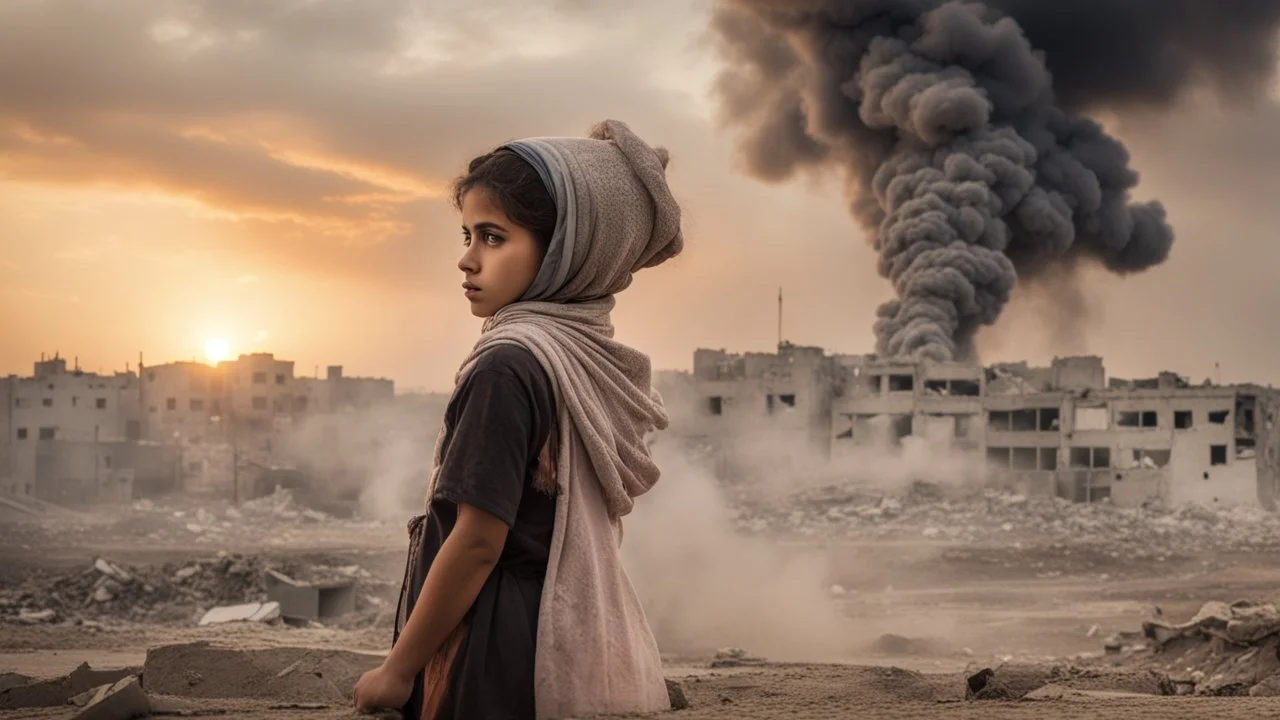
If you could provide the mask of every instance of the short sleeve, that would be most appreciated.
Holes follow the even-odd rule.
[[[530,452],[538,425],[536,410],[529,391],[517,377],[500,369],[479,367],[470,373],[458,390],[456,420],[442,463],[435,496],[460,504],[472,505],[497,517],[510,526],[514,524],[524,490],[526,475],[531,459]]]

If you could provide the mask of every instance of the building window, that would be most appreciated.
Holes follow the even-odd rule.
[[[1209,422],[1215,424],[1226,424],[1229,416],[1230,411],[1226,410],[1218,411],[1209,412],[1208,415]]]
[[[56,428],[50,427],[43,427],[39,429],[39,440],[53,440],[56,436]]]
[[[28,435],[28,428],[22,427],[17,429],[16,434],[16,439],[21,440],[27,439]]]
[[[104,458],[104,465],[106,469],[111,469],[112,465],[112,459],[110,455],[106,455]]]
[[[1210,466],[1219,466],[1227,464],[1227,445],[1212,445],[1210,448]]]
[[[708,407],[711,414],[719,416],[723,414],[723,398],[719,396],[712,396],[708,398]]]
[[[1132,449],[1133,467],[1148,469],[1154,469],[1166,467],[1169,463],[1171,459],[1171,450]]]
[[[1058,432],[1060,425],[1060,412],[1058,408],[1031,408],[1012,411],[991,411],[988,415],[988,429],[999,431],[1030,432]]]
[[[259,396],[252,399],[252,407],[256,410],[266,410],[268,407],[268,402],[266,397]]]
[[[203,399],[194,398],[190,400],[190,410],[194,412],[202,412],[204,409],[204,403]]]
[[[286,381],[286,376],[283,374],[276,374],[275,381],[277,385],[284,385]]]
[[[43,398],[42,403],[43,407],[53,407],[53,398]]]
[[[107,398],[96,398],[96,409],[107,409]]]
[[[1187,410],[1185,411],[1175,411],[1174,416],[1174,425],[1175,429],[1189,429],[1193,427],[1193,416],[1192,411]]]
[[[252,376],[252,384],[266,384],[266,372],[255,372]]]
[[[889,392],[912,392],[914,388],[914,376],[910,375],[889,375]]]
[[[1137,428],[1150,429],[1158,427],[1158,415],[1156,411],[1119,411],[1116,415],[1116,426],[1126,428]]]
[[[155,381],[155,371],[152,371],[148,372],[147,377],[148,381],[153,382]]]
[[[166,403],[166,408],[171,411],[176,409],[177,401],[176,403],[176,398],[167,398]]]
[[[1013,448],[1012,455],[1012,468],[1015,470],[1034,470],[1038,469],[1038,448]]]
[[[1006,469],[1011,468],[1011,448],[1005,447],[988,447],[987,452],[987,462],[988,466]]]
[[[1070,451],[1069,463],[1072,469],[1094,469],[1107,468],[1111,467],[1110,454],[1110,448],[1104,447],[1072,447]]]
[[[77,407],[78,405],[78,396],[73,396],[71,399],[71,403],[72,407]]]

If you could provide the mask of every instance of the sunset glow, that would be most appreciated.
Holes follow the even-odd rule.
[[[226,340],[221,338],[210,338],[205,345],[205,354],[210,364],[216,364],[228,358],[230,354],[229,346]]]

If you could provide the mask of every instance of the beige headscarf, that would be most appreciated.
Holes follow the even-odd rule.
[[[647,432],[667,427],[667,416],[660,396],[652,387],[649,357],[614,340],[610,316],[616,293],[628,287],[635,271],[660,264],[681,252],[680,210],[665,181],[666,151],[650,147],[621,122],[608,120],[592,129],[588,138],[535,138],[507,145],[537,168],[559,207],[557,229],[538,275],[525,297],[486,320],[480,339],[458,373],[460,383],[481,353],[499,344],[518,344],[532,352],[553,382],[558,410],[555,523],[541,602],[535,664],[535,692],[538,719],[597,713],[648,712],[670,708],[657,645],[620,558],[621,518],[631,510],[634,498],[652,488],[660,474],[644,442]],[[427,497],[432,498],[440,464],[440,441]]]

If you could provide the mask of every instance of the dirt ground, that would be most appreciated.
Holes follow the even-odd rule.
[[[818,658],[788,657],[743,667],[711,667],[714,648],[681,647],[662,638],[670,678],[679,680],[690,706],[676,715],[689,718],[1149,718],[1280,717],[1280,698],[1063,694],[1055,699],[1015,701],[966,700],[966,678],[978,670],[1016,664],[1036,667],[1134,665],[1133,656],[1110,658],[1102,653],[1103,639],[1121,631],[1136,631],[1155,605],[1168,617],[1190,618],[1206,600],[1275,600],[1280,583],[1280,562],[1274,552],[1185,552],[1157,561],[1054,544],[951,541],[849,538],[795,543],[797,551],[826,553],[842,619],[830,632],[845,640],[836,662],[811,663]],[[98,556],[133,568],[185,562],[220,551],[249,553],[264,560],[356,565],[386,583],[398,583],[404,565],[403,528],[396,524],[347,525],[324,522],[230,533],[211,544],[199,534],[186,540],[128,531],[138,523],[101,522],[60,529],[7,520],[0,525],[0,590],[40,577],[89,568]],[[149,650],[193,641],[242,650],[311,648],[320,651],[354,651],[373,664],[390,643],[386,617],[372,617],[364,626],[299,628],[277,623],[197,627],[187,618],[152,624],[100,616],[91,622],[0,623],[0,670],[38,678],[59,677],[85,661],[96,669],[143,666]],[[355,715],[337,694],[300,708],[293,699],[238,697],[226,690],[227,697],[182,697],[186,711],[250,719],[343,718]],[[2,718],[70,717],[67,707],[0,710]],[[334,693],[347,693],[354,666],[324,680]],[[1124,690],[1103,683],[1092,690]]]

